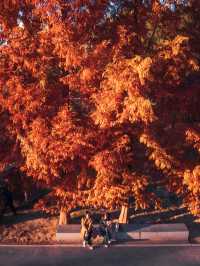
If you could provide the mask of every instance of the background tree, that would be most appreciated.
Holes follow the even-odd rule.
[[[193,213],[198,213],[199,195],[198,171],[199,167],[199,155],[194,149],[198,149],[199,133],[199,70],[198,23],[194,22],[200,11],[198,1],[159,1],[155,0],[145,1],[140,0],[130,1],[100,1],[28,0],[24,1],[4,0],[0,5],[1,44],[0,49],[0,89],[1,121],[4,126],[1,132],[1,143],[5,144],[4,139],[10,143],[6,147],[9,161],[18,160],[20,169],[35,180],[53,189],[52,196],[58,200],[60,206],[67,206],[68,210],[76,206],[88,206],[114,208],[127,201],[127,197],[134,196],[136,208],[159,207],[162,203],[156,193],[156,188],[161,186],[184,200]],[[2,149],[1,164],[6,160]]]

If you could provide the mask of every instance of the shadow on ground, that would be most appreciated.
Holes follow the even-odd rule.
[[[200,221],[197,220],[197,218],[189,213],[186,208],[182,207],[173,207],[171,208],[158,211],[138,211],[136,212],[132,209],[129,210],[129,223],[142,224],[140,225],[144,226],[148,224],[171,223],[184,223],[188,228],[190,233],[189,238],[190,242],[196,243],[200,243]],[[43,218],[46,220],[54,216],[45,213],[41,211],[37,210],[27,209],[29,210],[24,210],[19,212],[18,216],[13,216],[10,214],[5,216],[0,219],[0,225],[3,225],[9,228],[13,225],[15,225],[29,221],[34,221],[38,219]],[[81,209],[83,210],[78,210],[74,211],[71,215],[71,224],[80,224],[81,217],[85,214],[85,210]],[[117,210],[110,213],[111,215],[111,219],[116,221],[118,219],[120,212]],[[95,212],[94,210],[93,214],[95,222],[98,223],[101,216],[101,212]],[[53,217],[56,218],[56,216]]]
[[[200,224],[196,217],[189,213],[186,208],[182,207],[183,208],[175,208],[167,210],[150,212],[136,214],[130,215],[130,223],[137,223],[141,224],[146,223],[150,224],[161,223],[184,223],[187,227],[189,231],[189,241],[193,243],[200,243]]]
[[[29,210],[20,213],[19,211],[17,215],[15,215],[15,216],[11,214],[10,213],[2,217],[1,217],[0,221],[0,225],[6,225],[8,227],[14,224],[22,223],[28,221],[30,221],[42,218],[48,218],[52,217],[52,216],[41,211],[35,211]]]

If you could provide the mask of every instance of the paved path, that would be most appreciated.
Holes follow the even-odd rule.
[[[192,266],[200,266],[200,247],[174,247],[112,247],[108,249],[102,248],[98,248],[92,251],[77,247],[72,248],[66,247],[0,247],[0,266],[77,266],[128,266]]]

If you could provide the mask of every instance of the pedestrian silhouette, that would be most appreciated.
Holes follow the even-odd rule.
[[[1,215],[5,215],[4,214],[9,207],[10,209],[15,216],[17,214],[16,211],[16,210],[13,203],[13,197],[12,192],[11,192],[6,184],[5,184],[0,187],[0,197],[2,198],[3,204],[3,208],[1,212]]]

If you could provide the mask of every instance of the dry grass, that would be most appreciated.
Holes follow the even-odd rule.
[[[0,243],[9,244],[46,244],[44,243],[50,244],[55,242],[55,236],[57,221],[57,217],[47,217],[41,213],[35,212],[31,212],[25,213],[24,212],[16,217],[8,216],[4,217],[1,222],[0,229],[1,236],[0,237]]]

